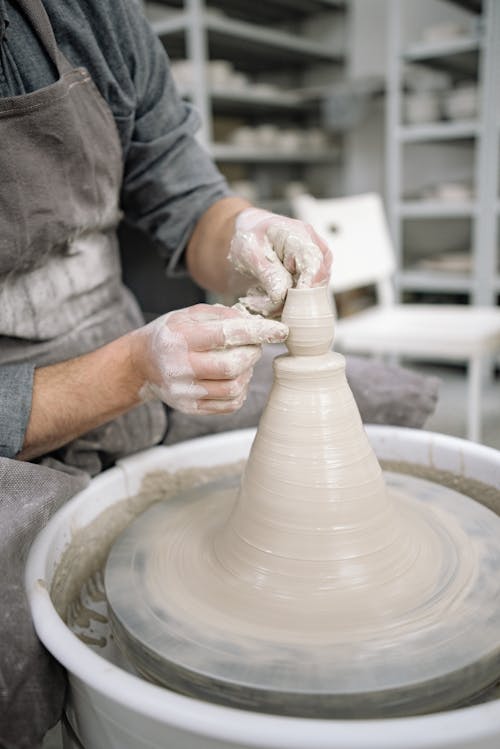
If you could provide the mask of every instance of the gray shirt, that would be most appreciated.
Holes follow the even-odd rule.
[[[121,196],[121,206],[127,220],[147,233],[155,242],[170,272],[174,272],[197,220],[210,205],[228,194],[227,185],[208,155],[193,137],[199,125],[198,113],[178,96],[171,75],[167,55],[133,0],[43,0],[60,49],[73,65],[86,67],[114,115],[123,148],[124,174]],[[13,0],[0,0],[0,97],[19,95],[48,86],[55,81],[57,74],[29,24]],[[21,449],[31,406],[33,367],[25,364],[0,367],[0,456],[12,457]]]

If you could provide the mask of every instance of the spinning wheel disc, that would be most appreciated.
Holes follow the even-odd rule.
[[[409,537],[399,545],[399,558],[384,571],[377,593],[368,596],[369,577],[357,572],[356,612],[353,617],[352,585],[345,582],[341,573],[334,578],[318,576],[319,587],[311,589],[319,560],[308,562],[311,574],[288,587],[284,570],[261,566],[251,575],[230,556],[221,554],[220,539],[237,496],[237,482],[220,482],[155,505],[133,522],[114,545],[107,563],[105,581],[112,624],[118,643],[143,675],[184,694],[245,709],[300,716],[357,718],[405,715],[433,711],[462,702],[498,678],[500,646],[500,518],[480,504],[452,490],[422,479],[387,473],[388,493],[398,496],[398,512],[405,514],[408,527],[421,529],[416,546]],[[435,562],[435,574],[411,599],[404,592],[415,584],[413,573],[429,554]],[[349,621],[343,621],[343,608],[349,610]],[[349,561],[343,560],[343,575],[347,573]]]

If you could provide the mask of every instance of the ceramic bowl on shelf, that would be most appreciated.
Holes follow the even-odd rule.
[[[440,96],[432,91],[422,91],[406,95],[404,102],[404,119],[406,123],[411,125],[424,124],[435,122],[441,119],[441,113]]]
[[[415,263],[415,267],[419,270],[426,270],[457,274],[468,275],[473,271],[473,259],[471,251],[455,252],[448,251],[428,256],[421,258]]]
[[[451,76],[445,71],[431,69],[426,66],[412,63],[404,69],[404,85],[410,90],[415,93],[427,91],[448,91],[451,85]]]
[[[229,141],[232,145],[244,148],[252,148],[257,144],[256,132],[255,128],[248,126],[240,126],[233,131],[229,137]]]
[[[255,128],[255,136],[257,145],[266,148],[271,148],[276,146],[280,137],[280,131],[277,125],[264,123]]]
[[[222,60],[212,60],[208,63],[207,70],[207,75],[209,86],[216,88],[221,88],[228,85],[234,73],[234,69],[232,63],[226,60],[220,59]]]
[[[445,181],[436,186],[435,196],[437,200],[453,202],[466,202],[472,200],[474,195],[472,185],[464,182],[456,181]]]
[[[182,89],[192,88],[193,82],[193,68],[191,60],[176,60],[171,62],[171,69],[172,75],[177,86]]]
[[[293,152],[303,146],[303,140],[301,131],[297,129],[288,128],[280,131],[277,141],[277,145],[280,152],[284,152],[286,153]]]
[[[422,32],[422,41],[429,43],[436,43],[453,40],[469,36],[470,30],[466,24],[454,21],[444,21],[428,27]]]
[[[231,91],[236,92],[248,89],[249,81],[248,77],[245,73],[238,71],[234,71],[231,75],[227,83],[227,86]]]
[[[448,92],[443,101],[443,113],[448,119],[455,120],[465,120],[474,118],[478,115],[479,93],[477,85],[471,84],[460,86]]]
[[[272,97],[278,92],[278,88],[273,84],[262,82],[253,82],[251,85],[251,91],[254,95],[266,98],[267,97]]]
[[[328,140],[326,134],[321,128],[313,127],[308,129],[303,132],[303,141],[305,146],[315,151],[319,151],[326,147]]]

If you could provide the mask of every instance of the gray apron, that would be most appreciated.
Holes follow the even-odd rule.
[[[41,366],[71,358],[92,350],[143,324],[137,303],[122,284],[116,230],[120,218],[119,199],[122,177],[122,155],[118,133],[110,110],[84,68],[73,69],[57,47],[51,25],[40,0],[17,0],[39,37],[59,76],[54,84],[25,95],[0,99],[0,364],[26,362]],[[86,485],[91,477],[120,457],[160,442],[166,428],[165,408],[157,401],[139,407],[33,464],[0,457],[0,747],[37,747],[45,731],[60,715],[64,693],[64,674],[36,640],[23,591],[22,576],[27,551],[36,533],[66,500]]]

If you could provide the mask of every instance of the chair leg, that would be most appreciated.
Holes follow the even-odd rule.
[[[481,397],[482,375],[482,361],[480,357],[475,357],[468,360],[468,386],[467,409],[467,436],[469,440],[476,442],[480,442],[481,438]]]

